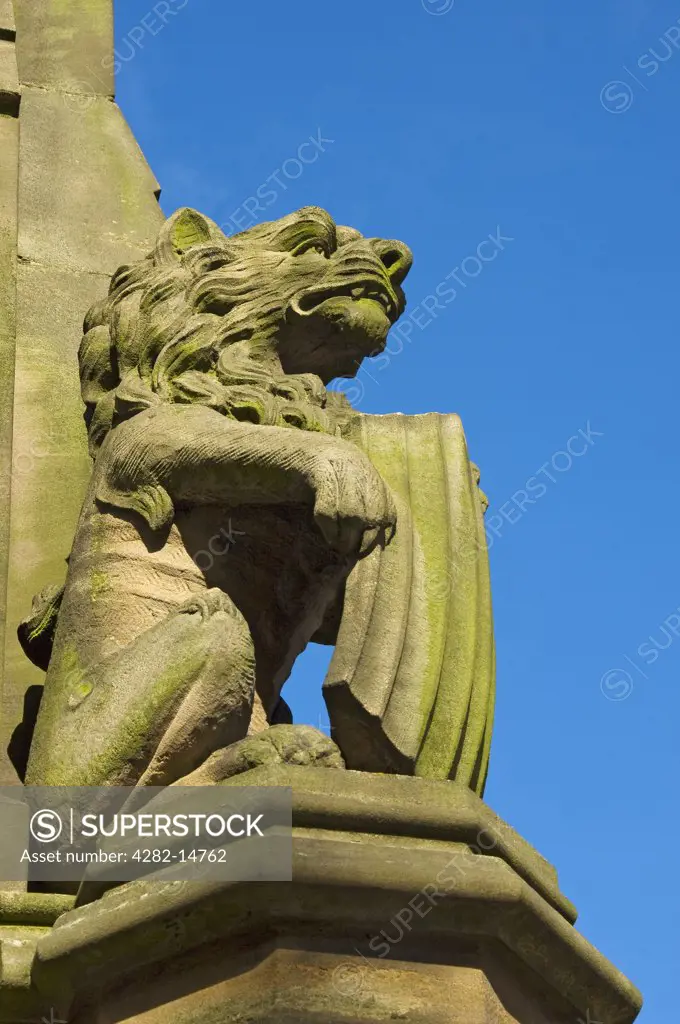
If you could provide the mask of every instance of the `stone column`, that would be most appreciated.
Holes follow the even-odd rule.
[[[14,382],[16,303],[17,222],[18,130],[19,90],[16,59],[14,15],[10,0],[0,0],[0,311],[0,651],[4,651],[4,642],[9,539],[9,510],[11,473],[12,407]],[[0,680],[2,677],[2,658],[0,658]]]
[[[78,385],[77,356],[83,317],[91,303],[106,294],[110,275],[120,264],[143,257],[150,248],[163,218],[157,202],[158,186],[113,98],[113,0],[13,0],[0,0],[0,432],[0,585],[4,638],[2,713],[0,783],[17,778],[3,753],[21,714],[27,687],[42,684],[42,673],[29,664],[16,640],[16,626],[30,609],[32,596],[46,585],[62,583],[76,521],[90,469]]]

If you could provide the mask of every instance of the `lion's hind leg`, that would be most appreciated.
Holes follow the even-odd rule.
[[[218,588],[211,588],[187,602],[180,610],[180,614],[200,617],[201,643],[205,645],[206,657],[200,674],[184,697],[145,771],[139,781],[139,785],[166,785],[186,775],[200,764],[215,750],[244,738],[247,734],[251,719],[255,694],[255,658],[252,638],[246,621],[228,596]]]
[[[96,665],[79,669],[55,652],[36,729],[27,776],[29,784],[90,785],[165,785],[196,769],[212,752],[247,736],[255,689],[255,657],[249,629],[241,614],[222,590],[212,589],[195,596],[121,650]]]

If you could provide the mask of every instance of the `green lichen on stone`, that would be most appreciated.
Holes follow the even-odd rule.
[[[172,711],[187,689],[187,681],[197,677],[202,663],[195,656],[180,660],[157,678],[152,691],[148,693],[129,709],[117,732],[109,737],[103,750],[88,760],[81,771],[79,780],[71,785],[94,786],[106,784],[107,780],[115,779],[128,762],[137,758],[149,747],[150,740],[158,736],[163,722],[168,721]]]
[[[104,595],[110,588],[110,584],[108,574],[101,570],[92,570],[90,577],[91,593],[93,601],[95,601]]]

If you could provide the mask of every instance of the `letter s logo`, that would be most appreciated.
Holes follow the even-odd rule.
[[[36,841],[43,843],[53,842],[60,836],[63,828],[63,823],[59,814],[55,811],[43,809],[35,813],[31,818],[29,827],[31,834]]]

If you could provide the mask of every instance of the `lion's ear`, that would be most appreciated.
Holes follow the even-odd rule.
[[[159,234],[155,251],[156,261],[165,264],[178,261],[193,247],[211,243],[226,244],[227,239],[216,223],[209,218],[190,208],[181,208],[166,221]]]

